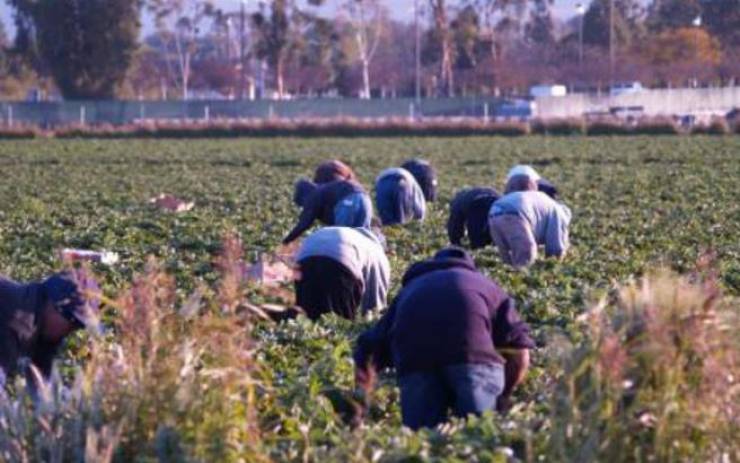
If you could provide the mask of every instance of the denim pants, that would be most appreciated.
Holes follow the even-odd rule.
[[[383,225],[387,225],[404,224],[411,220],[413,215],[411,202],[409,188],[402,177],[393,175],[388,175],[381,178],[376,185],[376,200],[379,216]]]
[[[498,397],[503,390],[505,383],[504,368],[499,364],[460,364],[445,367],[439,370],[407,374],[398,378],[401,397],[402,424],[412,429],[418,429],[422,427],[434,427],[446,421],[449,408],[457,417],[465,417],[470,414],[479,415],[488,410],[495,410]]]
[[[373,215],[372,202],[367,194],[358,192],[349,195],[341,199],[334,208],[334,225],[339,226],[343,226],[355,228],[370,228]]]

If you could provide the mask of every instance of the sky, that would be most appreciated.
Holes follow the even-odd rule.
[[[409,19],[412,15],[413,0],[382,0],[386,5],[393,16],[399,19]],[[562,19],[567,19],[575,14],[575,5],[581,0],[555,0],[554,7],[554,12],[556,16]],[[2,21],[8,34],[12,37],[14,30],[12,20],[12,10],[6,0],[0,0],[0,21]],[[237,10],[240,4],[240,0],[214,0],[217,6],[229,10]],[[153,27],[151,18],[145,15],[143,23],[144,27],[142,33],[144,35],[151,33]],[[330,14],[341,0],[327,0],[328,5],[322,8]],[[249,0],[252,4],[251,8],[255,8],[256,0]],[[584,5],[590,3],[590,0],[583,0]],[[419,0],[420,5],[426,3],[425,0]]]

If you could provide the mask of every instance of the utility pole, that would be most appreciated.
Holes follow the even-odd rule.
[[[419,0],[414,0],[414,20],[415,42],[415,95],[416,105],[419,106],[421,102],[421,49],[421,40],[419,18],[419,6],[418,4]]]
[[[576,5],[576,10],[579,16],[579,65],[581,69],[581,73],[583,70],[584,43],[583,41],[584,27],[584,23],[585,7],[581,2]]]
[[[615,0],[610,0],[609,23],[609,63],[610,85],[613,86],[615,82],[614,83],[615,61],[615,25],[614,20],[615,4]]]
[[[242,0],[240,3],[240,60],[239,99],[244,100],[244,91],[246,83],[246,72],[245,53],[246,49],[245,30],[246,15],[245,6],[246,0]]]

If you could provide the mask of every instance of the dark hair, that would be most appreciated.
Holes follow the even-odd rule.
[[[405,162],[401,165],[402,168],[408,170],[416,180],[421,188],[426,200],[433,203],[437,198],[437,172],[428,161],[421,159],[412,159]]]
[[[355,172],[344,162],[335,159],[323,162],[317,168],[315,172],[313,181],[317,184],[322,184],[342,180],[356,180]]]

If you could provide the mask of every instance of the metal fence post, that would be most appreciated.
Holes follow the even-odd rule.
[[[489,121],[489,105],[487,101],[484,105],[483,110],[484,108],[484,122],[487,124]]]
[[[80,110],[80,125],[85,125],[86,121],[86,107],[83,105],[81,105]]]
[[[415,118],[415,107],[414,103],[410,103],[409,106],[409,119],[413,121]]]
[[[13,128],[14,122],[13,108],[12,104],[9,104],[7,110],[8,126]]]
[[[211,121],[210,120],[210,106],[206,104],[204,112],[205,120],[207,122]]]

